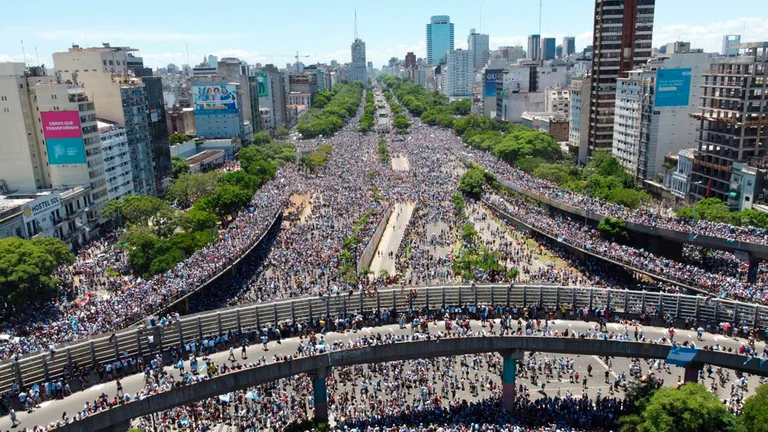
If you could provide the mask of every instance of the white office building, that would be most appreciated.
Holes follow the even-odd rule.
[[[701,100],[702,89],[700,85],[702,74],[710,68],[712,57],[699,49],[692,52],[673,54],[668,58],[649,62],[646,67],[629,72],[629,77],[617,79],[612,152],[627,172],[641,180],[651,180],[661,173],[665,155],[695,146],[697,121],[690,116],[696,113]]]
[[[560,113],[570,116],[570,92],[566,87],[565,89],[558,86],[557,88],[545,90],[545,112],[554,113]]]
[[[98,126],[107,185],[108,195],[109,200],[121,199],[133,193],[133,188],[131,158],[130,150],[125,129],[114,122],[98,119]]]
[[[458,49],[449,51],[447,58],[448,59],[444,74],[445,75],[443,89],[443,93],[450,97],[472,96],[474,80],[473,57],[471,51]]]
[[[486,64],[490,56],[489,39],[489,35],[477,33],[474,28],[470,30],[468,38],[468,49],[472,52],[473,60],[473,69],[476,70],[483,68]]]

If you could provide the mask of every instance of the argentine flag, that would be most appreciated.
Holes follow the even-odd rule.
[[[684,367],[694,359],[698,350],[697,348],[677,346],[673,346],[670,350],[666,362],[669,364],[681,367]]]

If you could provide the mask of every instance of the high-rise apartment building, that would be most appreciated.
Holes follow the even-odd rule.
[[[593,46],[591,73],[591,88],[589,97],[592,103],[590,109],[589,124],[582,126],[582,132],[588,126],[588,152],[603,149],[610,149],[613,141],[613,128],[617,78],[624,76],[630,71],[646,63],[651,57],[655,0],[595,0]]]
[[[553,60],[556,56],[556,38],[541,38],[541,48],[540,50],[541,60]]]
[[[482,69],[486,64],[490,56],[489,41],[489,35],[477,33],[474,28],[470,30],[468,38],[468,49],[472,52],[473,60],[473,69],[476,70]]]
[[[473,64],[473,56],[471,51],[458,49],[449,51],[444,72],[445,76],[445,84],[443,88],[443,93],[450,97],[471,96],[473,93],[474,73]]]
[[[694,115],[698,122],[697,150],[694,156],[691,193],[697,197],[714,197],[727,201],[730,207],[739,207],[741,188],[734,184],[733,174],[735,164],[759,164],[768,154],[768,42],[733,44],[730,49],[743,50],[740,56],[717,57],[713,60],[709,71],[704,73],[701,83],[702,88],[701,111]]]
[[[367,81],[366,43],[359,39],[356,39],[351,46],[351,64],[347,72],[348,79],[350,82],[359,81],[366,85]]]
[[[132,181],[133,179],[132,173],[130,151],[125,129],[114,122],[103,120],[98,120],[98,127],[101,145],[101,150],[104,162],[109,200],[120,199],[133,194],[134,190]]]
[[[105,43],[103,47],[83,48],[75,45],[66,52],[53,53],[54,66],[58,75],[65,81],[81,85],[88,96],[93,99],[99,117],[113,122],[125,128],[130,149],[134,194],[156,195],[157,191],[154,167],[154,154],[149,125],[150,119],[150,112],[145,85],[140,78],[136,77],[131,69],[139,66],[135,58],[129,68],[129,61],[136,50],[125,47],[112,47]]]
[[[575,54],[575,37],[569,37],[565,36],[562,41],[562,56],[565,57]]]
[[[528,36],[528,44],[527,59],[532,60],[541,60],[541,38],[539,34],[533,34]]]
[[[738,55],[738,50],[732,46],[741,43],[741,35],[735,34],[731,34],[729,35],[724,35],[723,38],[721,53],[724,56],[734,55]]]
[[[408,52],[405,57],[405,68],[409,68],[416,65],[416,57],[414,53],[412,52]]]
[[[426,25],[427,53],[427,63],[434,66],[444,61],[449,51],[454,50],[454,24],[450,22],[450,17],[446,15],[442,16],[432,16],[430,23]]]
[[[3,215],[0,225],[0,236],[14,235],[27,238],[37,235],[58,237],[74,247],[98,235],[99,210],[107,197],[107,190],[103,158],[101,153],[94,104],[80,85],[63,83],[56,78],[47,75],[42,67],[27,67],[22,63],[0,63],[0,130],[5,131],[0,144],[0,195],[13,194],[0,197],[0,211]],[[20,207],[33,205],[46,200],[47,211],[25,210],[18,214]]]

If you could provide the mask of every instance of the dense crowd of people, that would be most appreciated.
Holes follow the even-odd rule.
[[[220,231],[219,239],[167,272],[147,281],[135,276],[111,276],[109,269],[126,269],[126,255],[113,247],[120,232],[113,233],[80,251],[75,265],[57,271],[72,302],[61,299],[12,317],[1,330],[16,337],[8,342],[0,357],[7,358],[51,349],[56,345],[120,329],[158,311],[221,272],[263,237],[253,252],[233,273],[216,282],[216,289],[191,299],[192,311],[306,295],[323,296],[374,288],[391,282],[406,286],[458,282],[453,266],[461,222],[452,199],[464,167],[456,157],[465,147],[452,132],[414,122],[408,135],[387,134],[389,154],[407,157],[409,169],[394,169],[388,161],[381,161],[377,151],[379,136],[358,133],[355,118],[333,137],[296,141],[298,155],[305,154],[327,143],[334,149],[326,165],[315,170],[289,164],[255,194],[250,206]],[[622,409],[619,399],[568,394],[534,399],[535,387],[520,387],[519,414],[512,417],[502,414],[497,376],[498,358],[488,355],[469,358],[391,363],[366,367],[339,368],[329,380],[331,411],[337,420],[335,430],[451,430],[472,425],[472,430],[502,430],[506,431],[595,429],[615,424]],[[679,262],[600,238],[580,221],[552,215],[521,199],[487,195],[490,202],[560,241],[677,281],[709,289],[713,294],[760,302],[767,300],[764,287],[768,279],[764,268],[756,284],[746,283],[744,266],[730,254],[715,251],[700,264],[702,252],[688,248]],[[631,275],[617,275],[606,262],[592,259],[580,262],[563,248],[543,238],[535,247],[500,221],[483,204],[469,203],[463,212],[486,247],[499,253],[505,267],[521,269],[519,281],[622,288],[633,283]],[[149,420],[156,430],[208,430],[211,425],[225,423],[252,424],[257,417],[276,430],[306,420],[311,402],[311,382],[305,377],[296,377],[167,411]],[[66,377],[86,383],[94,372],[109,378],[132,371],[145,371],[145,389],[133,395],[103,395],[61,422],[73,421],[115,406],[230,372],[270,363],[266,355],[254,362],[212,363],[199,340],[194,348],[176,347],[175,370],[163,368],[163,357],[148,360],[126,357],[110,366],[72,368]],[[384,281],[352,270],[391,203],[413,203],[415,208],[395,257],[396,273]],[[464,329],[427,334],[363,336],[346,344],[325,344],[319,325],[318,320],[296,328],[296,323],[266,330],[267,339],[301,333],[307,336],[299,351],[285,357],[272,356],[272,363],[332,350],[351,349],[373,344],[402,342],[415,339],[491,335],[492,331]],[[589,199],[590,210],[647,225],[764,244],[768,243],[765,230],[727,226],[700,221],[694,226],[647,209],[632,212],[622,207]],[[481,152],[470,157],[509,182],[567,204],[584,208],[587,198],[534,178]],[[498,320],[500,333],[631,340],[630,333],[610,333],[599,326],[586,334],[564,334],[524,321]],[[43,383],[28,401],[65,395],[70,389],[65,381]],[[335,326],[356,326],[366,320],[363,316],[335,320]],[[536,357],[528,370],[546,369],[547,359]],[[280,226],[267,230],[278,213],[286,214]],[[484,401],[457,400],[455,391]],[[482,410],[493,413],[498,422],[489,423]],[[394,322],[396,316],[376,317],[383,322]],[[554,364],[568,365],[568,359],[551,359]],[[225,170],[239,170],[238,163],[228,163]],[[404,400],[391,397],[399,392],[410,395]],[[670,343],[664,338],[648,343]],[[728,404],[738,410],[739,401]]]

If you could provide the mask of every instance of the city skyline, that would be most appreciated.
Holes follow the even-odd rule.
[[[367,44],[367,57],[378,69],[392,57],[403,58],[407,52],[414,52],[417,58],[427,58],[424,25],[434,15],[449,15],[455,26],[455,47],[464,49],[471,28],[490,36],[490,49],[511,45],[527,45],[527,35],[538,33],[539,2],[509,6],[509,11],[488,4],[484,5],[481,22],[481,2],[445,1],[438,6],[401,1],[385,4],[358,4],[350,0],[341,0],[330,10],[292,5],[272,4],[257,8],[246,4],[238,14],[237,25],[217,28],[192,25],[201,9],[188,2],[181,9],[176,5],[140,1],[137,7],[120,9],[121,19],[114,20],[114,10],[100,7],[65,8],[45,7],[45,1],[35,15],[23,13],[21,3],[7,5],[9,15],[19,17],[15,22],[0,29],[0,61],[25,61],[30,65],[40,63],[51,66],[51,53],[65,51],[74,44],[82,46],[100,46],[103,41],[115,46],[129,46],[139,49],[146,64],[152,68],[163,67],[170,63],[196,65],[206,56],[236,57],[251,63],[272,63],[281,68],[292,61],[296,51],[311,56],[303,61],[307,64],[338,62],[347,63],[351,60],[349,46],[354,40],[354,9],[357,8],[359,38]],[[689,40],[694,48],[702,48],[708,52],[719,52],[724,34],[741,34],[743,41],[768,40],[768,17],[743,16],[743,10],[755,10],[761,4],[756,0],[742,0],[743,8],[721,9],[714,0],[701,0],[692,9],[691,2],[661,2],[656,7],[653,46],[657,47],[676,40]],[[558,43],[566,36],[575,36],[577,53],[590,43],[594,0],[579,0],[572,2],[548,0],[543,3],[541,37],[554,37]],[[719,12],[714,20],[710,11],[717,7]],[[404,8],[408,8],[408,14],[396,14]],[[264,17],[248,21],[242,17]],[[323,37],[306,37],[319,32]]]

